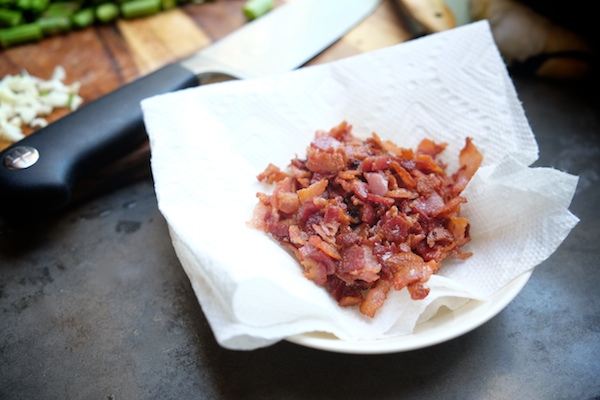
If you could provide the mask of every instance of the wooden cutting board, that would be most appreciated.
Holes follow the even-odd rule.
[[[66,71],[66,83],[81,82],[80,92],[85,104],[170,62],[176,61],[196,52],[247,23],[242,8],[245,0],[213,0],[202,4],[190,4],[150,17],[127,21],[123,20],[108,25],[96,26],[5,50],[0,53],[0,77],[9,74],[16,74],[25,69],[31,74],[46,79],[50,78],[56,65],[62,65]],[[309,62],[308,65],[327,62],[406,41],[411,37],[408,28],[399,15],[393,0],[383,0],[377,10],[329,48]],[[147,163],[140,163],[148,158],[148,147],[142,147],[128,157],[100,172],[98,177],[114,180],[114,171],[132,170],[140,176],[148,172]],[[59,109],[48,117],[48,121],[53,121],[65,115],[68,111]],[[0,151],[10,143],[0,141]],[[285,1],[277,0],[276,5],[280,5]]]

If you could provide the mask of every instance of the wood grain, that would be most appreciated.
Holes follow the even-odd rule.
[[[211,44],[211,40],[182,9],[175,9],[152,17],[133,20],[122,20],[117,23],[118,28],[128,46],[133,49],[132,57],[140,74],[146,74],[155,70],[164,64],[182,59],[194,53]]]
[[[361,22],[325,51],[306,64],[309,65],[319,64],[333,61],[366,52],[375,50],[403,42],[411,38],[411,34],[397,13],[393,1],[383,1],[373,14]]]

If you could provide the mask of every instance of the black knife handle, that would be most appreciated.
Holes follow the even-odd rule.
[[[41,214],[61,208],[69,202],[74,184],[77,179],[127,153],[147,139],[140,102],[147,97],[198,85],[198,79],[196,75],[178,64],[170,64],[158,70],[118,89],[88,104],[30,135],[0,153],[0,213],[9,215],[13,213]],[[36,149],[40,158],[32,165],[24,169],[15,169],[9,162],[23,149]]]

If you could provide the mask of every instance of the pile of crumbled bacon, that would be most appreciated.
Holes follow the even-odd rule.
[[[430,290],[423,285],[440,267],[442,260],[448,256],[464,259],[472,255],[459,249],[469,241],[469,221],[460,215],[460,205],[467,201],[460,194],[482,162],[482,156],[468,137],[459,157],[459,170],[450,176],[445,172],[446,166],[435,159],[447,146],[424,138],[415,151],[399,147],[389,141],[382,141],[375,133],[364,141],[352,136],[350,124],[343,122],[328,132],[318,131],[308,149],[306,159],[293,158],[288,173],[271,164],[257,177],[261,181],[277,184],[272,194],[257,193],[258,201],[252,221],[254,226],[267,232],[281,244],[291,249],[304,268],[304,275],[327,289],[342,306],[359,305],[362,313],[372,318],[383,304],[390,289],[400,290],[406,286],[412,299],[424,299]]]

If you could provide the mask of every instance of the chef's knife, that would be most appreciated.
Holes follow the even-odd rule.
[[[147,139],[140,103],[144,98],[197,85],[216,76],[229,76],[237,78],[251,78],[284,72],[299,67],[326,48],[375,9],[381,0],[296,0],[278,7],[262,17],[251,22],[207,48],[184,60],[164,67],[96,100],[23,139],[0,153],[0,212],[7,214],[41,214],[61,208],[69,203],[74,185],[80,177],[85,176],[133,150]]]

